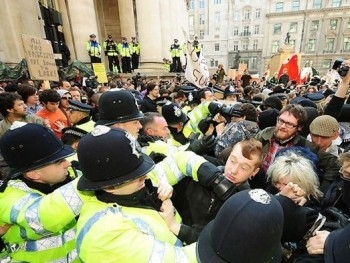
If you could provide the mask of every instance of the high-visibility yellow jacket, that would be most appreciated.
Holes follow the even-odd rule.
[[[80,258],[84,263],[107,262],[113,262],[124,263],[135,262],[140,263],[147,262],[165,262],[169,263],[174,262],[182,263],[191,262],[197,262],[196,257],[196,243],[189,246],[183,247],[182,243],[169,229],[165,222],[156,210],[136,207],[129,207],[121,206],[116,203],[105,203],[93,198],[84,204],[80,214],[77,226],[77,250]]]
[[[76,180],[69,183],[46,195],[28,186],[21,180],[10,180],[4,192],[0,193],[0,225],[8,224],[12,225],[9,229],[2,237],[12,262],[79,262],[75,248],[76,223],[75,218],[79,213],[82,205],[84,201],[91,197],[83,195],[76,190]]]

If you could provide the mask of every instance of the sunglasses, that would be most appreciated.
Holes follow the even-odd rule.
[[[65,100],[69,100],[73,98],[71,97],[62,97],[61,99]]]

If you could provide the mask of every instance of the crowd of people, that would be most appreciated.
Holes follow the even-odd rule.
[[[340,76],[341,81],[330,84],[314,79],[304,85],[295,85],[289,79],[255,82],[246,70],[243,80],[225,80],[225,72],[221,64],[205,88],[194,87],[179,74],[171,80],[153,79],[138,75],[130,79],[110,78],[108,83],[86,88],[83,81],[65,79],[48,89],[31,80],[25,80],[18,84],[1,82],[3,90],[0,94],[0,169],[0,262],[7,262],[285,262],[348,262],[350,255],[350,132],[349,93],[350,73]],[[106,55],[119,57],[110,49]],[[350,66],[350,61],[344,61],[343,65]]]

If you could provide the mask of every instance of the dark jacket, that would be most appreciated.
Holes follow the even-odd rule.
[[[172,199],[174,206],[182,217],[182,224],[178,238],[188,244],[192,243],[197,241],[200,233],[204,226],[214,219],[224,201],[220,200],[213,192],[210,188],[206,188],[199,183],[192,180],[191,178],[186,177],[174,186],[174,193]],[[250,189],[248,182],[236,187],[230,196],[242,190]],[[223,166],[219,168],[223,171]]]
[[[140,106],[140,110],[145,113],[146,112],[157,112],[157,108],[156,101],[151,99],[147,96],[145,96],[142,101]]]
[[[325,109],[325,114],[331,115],[332,116],[338,120],[338,122],[350,122],[350,104],[344,104],[345,100],[345,98],[341,98],[334,95],[331,99],[329,103],[327,105]]]
[[[319,168],[323,171],[324,175],[322,180],[321,180],[320,184],[321,191],[325,192],[330,184],[335,178],[339,177],[339,170],[341,166],[336,156],[326,152],[322,151],[313,143],[308,141],[303,137],[298,134],[292,141],[293,145],[296,146],[307,147],[318,156],[319,162]],[[270,142],[273,137],[274,133],[274,127],[268,127],[257,134],[255,138],[263,143],[263,158],[265,158],[269,150],[270,146]]]

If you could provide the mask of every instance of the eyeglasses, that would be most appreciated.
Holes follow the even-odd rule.
[[[345,180],[350,181],[350,172],[349,172],[343,169],[345,168],[342,166],[339,171],[339,172],[341,175],[340,177]]]
[[[69,100],[73,98],[71,97],[62,97],[61,99],[65,100]]]
[[[296,124],[296,125],[289,122],[284,121],[284,120],[279,117],[277,118],[277,122],[279,125],[283,125],[283,123],[286,127],[287,128],[294,128],[298,126],[298,124]]]

